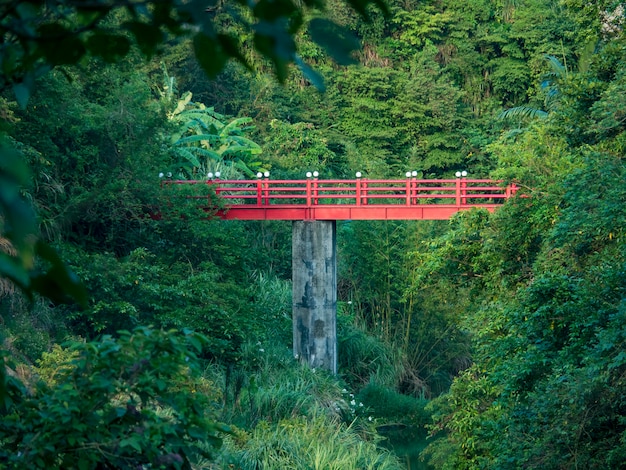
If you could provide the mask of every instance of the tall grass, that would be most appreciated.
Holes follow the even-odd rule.
[[[239,438],[238,442],[232,439],[227,439],[225,445],[229,453],[223,468],[232,465],[243,470],[282,469],[340,470],[363,469],[392,470],[404,468],[391,453],[377,447],[374,443],[365,441],[352,428],[341,423],[338,418],[329,417],[324,411],[314,410],[309,417],[300,416],[282,420],[274,425],[264,422],[258,426],[244,439]]]
[[[312,369],[293,358],[292,351],[279,343],[251,343],[242,348],[244,362],[255,365],[246,369],[246,377],[238,400],[231,405],[224,420],[238,427],[234,435],[227,437],[218,461],[222,468],[255,469],[389,469],[402,468],[395,457],[386,450],[376,446],[380,438],[373,433],[373,423],[368,432],[361,426],[353,426],[354,415],[349,413],[350,405],[346,401],[345,384],[327,371]]]
[[[315,408],[322,408],[331,414],[337,414],[343,406],[341,395],[342,384],[327,371],[313,369],[300,363],[293,357],[292,350],[276,342],[260,343],[247,343],[242,349],[242,362],[247,364],[245,370],[240,370],[242,386],[238,398],[231,409],[226,411],[228,418],[237,424],[247,428],[255,425],[261,421],[275,422],[300,415],[307,415]]]
[[[353,389],[359,389],[366,385],[373,379],[378,383],[392,388],[396,387],[405,373],[405,360],[401,352],[387,343],[373,336],[369,335],[363,330],[348,323],[340,323],[338,330],[338,351],[339,371]]]

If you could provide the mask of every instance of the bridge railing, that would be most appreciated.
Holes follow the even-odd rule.
[[[494,180],[461,178],[436,180],[411,178],[396,180],[359,178],[350,180],[308,178],[303,180],[275,180],[267,178],[261,178],[256,180],[182,180],[166,181],[165,184],[182,185],[206,185],[224,201],[226,207],[252,206],[261,207],[271,206],[280,207],[309,207],[321,205],[344,205],[359,206],[394,205],[411,206],[423,204],[446,204],[460,206],[499,204],[515,194],[518,188],[514,185],[503,186]],[[202,199],[207,197],[198,195],[192,197]]]

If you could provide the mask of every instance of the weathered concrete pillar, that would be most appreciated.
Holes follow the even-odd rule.
[[[326,368],[336,375],[337,369],[336,306],[337,286],[336,263],[336,221],[294,221],[292,243],[293,319],[293,336],[294,354],[314,368]]]

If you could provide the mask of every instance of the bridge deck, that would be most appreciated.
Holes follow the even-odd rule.
[[[439,180],[409,178],[400,180],[380,180],[360,178],[353,180],[320,180],[313,178],[302,180],[272,180],[266,178],[255,180],[221,180],[191,181],[187,180],[165,181],[168,186],[191,185],[195,188],[192,197],[200,201],[209,200],[214,194],[221,199],[223,208],[216,215],[224,219],[255,220],[429,220],[449,219],[456,212],[478,207],[493,211],[518,191],[515,185],[504,186],[491,180],[462,178]]]

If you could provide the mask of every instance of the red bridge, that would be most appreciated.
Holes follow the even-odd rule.
[[[399,180],[388,180],[359,178],[351,180],[324,180],[313,178],[302,180],[273,180],[266,177],[255,180],[227,180],[213,179],[202,181],[183,180],[167,181],[166,185],[203,187],[208,190],[205,195],[193,194],[192,198],[205,199],[213,193],[224,201],[225,206],[217,212],[217,216],[223,219],[256,220],[400,220],[447,219],[457,212],[477,207],[493,211],[516,193],[518,188],[513,184],[506,186],[492,180],[462,178],[437,180],[410,178]]]

